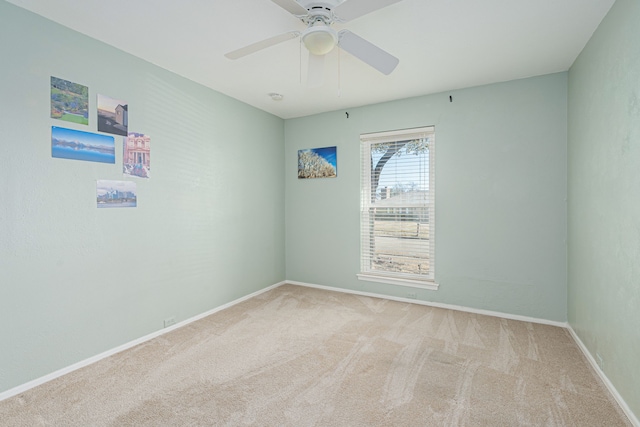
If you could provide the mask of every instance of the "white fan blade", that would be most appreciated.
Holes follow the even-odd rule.
[[[325,55],[316,55],[309,53],[309,57],[307,73],[307,87],[313,88],[322,86],[324,78],[324,71]]]
[[[357,35],[347,30],[341,30],[339,34],[338,46],[349,53],[386,75],[389,75],[395,69],[399,62],[397,58]]]
[[[334,8],[333,11],[338,20],[342,22],[350,21],[351,20],[398,2],[403,0],[346,0]]]
[[[226,57],[233,60],[237,59],[256,52],[269,47],[283,42],[297,37],[301,34],[297,31],[291,31],[254,43],[234,51],[225,54]]]
[[[290,13],[297,16],[304,15],[308,15],[308,10],[302,6],[294,0],[271,0],[275,3],[282,8],[286,10]]]

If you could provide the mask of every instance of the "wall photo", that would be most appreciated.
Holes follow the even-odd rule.
[[[114,208],[137,207],[137,186],[135,182],[127,181],[105,180],[97,180],[96,189],[97,208]]]
[[[51,76],[51,118],[57,119],[84,125],[88,125],[88,87],[83,85]]]
[[[123,139],[123,174],[130,176],[134,176],[142,178],[150,178],[150,136],[140,133],[130,132],[127,137]]]
[[[118,135],[127,136],[128,132],[128,103],[125,101],[112,98],[107,96],[98,94],[97,97],[97,111],[98,123],[97,127],[98,131]]]
[[[298,150],[298,179],[317,178],[331,178],[337,176],[337,146],[328,147]]]
[[[52,126],[51,135],[51,147],[52,157],[114,164],[115,162],[115,142],[113,137],[105,135]]]

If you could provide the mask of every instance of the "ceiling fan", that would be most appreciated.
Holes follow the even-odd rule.
[[[395,69],[399,62],[397,58],[350,31],[345,29],[337,32],[331,26],[334,22],[343,23],[398,2],[402,0],[274,0],[270,0],[298,18],[306,25],[306,29],[302,31],[290,31],[249,45],[225,54],[227,58],[234,60],[256,52],[274,45],[299,37],[309,52],[309,77],[321,75],[324,61],[324,56],[337,46],[384,74],[388,75]]]

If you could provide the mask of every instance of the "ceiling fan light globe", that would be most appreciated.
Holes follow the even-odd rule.
[[[335,46],[337,42],[337,36],[334,30],[327,27],[311,27],[302,36],[302,40],[309,52],[319,56],[329,53]]]

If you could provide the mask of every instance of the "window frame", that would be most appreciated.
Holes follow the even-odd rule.
[[[361,242],[360,259],[360,271],[357,275],[359,280],[419,288],[433,290],[437,290],[439,286],[435,280],[435,156],[435,126],[416,128],[364,134],[360,134],[361,172],[361,178],[360,189],[361,193],[360,212],[360,238]],[[373,271],[370,250],[373,235],[371,231],[371,210],[374,206],[372,199],[372,156],[371,149],[374,144],[390,142],[396,142],[429,137],[429,187],[427,203],[423,206],[427,209],[429,227],[428,244],[429,274],[414,274],[407,272]]]

